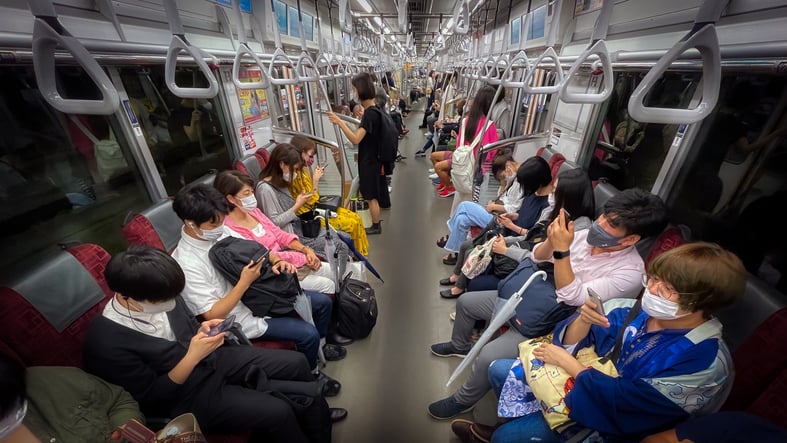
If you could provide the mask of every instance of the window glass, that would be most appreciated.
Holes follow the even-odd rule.
[[[298,13],[297,9],[292,6],[288,7],[289,13],[289,18],[290,26],[289,35],[296,38],[300,38],[300,25]]]
[[[280,32],[287,35],[288,29],[287,5],[283,2],[279,0],[274,0],[274,8],[276,19]]]
[[[527,36],[528,40],[534,40],[532,39],[543,38],[545,35],[545,28],[546,14],[547,10],[546,5],[532,11],[533,19]]]
[[[164,85],[164,67],[141,68],[126,68],[121,70],[121,76],[135,113],[139,119],[149,148],[168,194],[173,195],[184,185],[202,176],[212,169],[221,170],[229,168],[231,163],[229,140],[225,140],[225,128],[219,99],[199,100],[178,98]],[[179,68],[176,74],[176,83],[182,87],[206,87],[206,80],[197,68]]]
[[[303,29],[306,40],[310,41],[314,41],[314,36],[313,17],[309,14],[303,12]]]
[[[151,203],[127,143],[114,117],[96,116],[68,116],[52,108],[37,89],[32,67],[7,67],[0,70],[0,125],[3,129],[0,139],[0,264],[3,268],[57,247],[58,243],[75,241],[98,243],[112,253],[124,249],[125,245],[120,229],[127,212],[140,210]],[[70,98],[97,99],[100,95],[89,78],[79,67],[57,69],[58,87],[63,95]]]
[[[520,40],[521,30],[521,22],[523,18],[519,17],[514,19],[511,23],[511,39],[510,44],[519,44]]]

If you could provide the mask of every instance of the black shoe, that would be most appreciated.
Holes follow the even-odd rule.
[[[455,282],[451,282],[450,277],[449,278],[445,278],[440,280],[439,283],[442,286],[453,286]]]
[[[318,376],[316,379],[318,382],[323,384],[323,388],[322,393],[324,397],[333,397],[337,395],[340,391],[342,386],[340,382],[327,375],[323,372],[319,372]]]
[[[458,294],[454,294],[451,289],[440,290],[440,295],[442,298],[449,299],[454,299],[459,297],[464,291]]]
[[[456,265],[457,261],[457,255],[455,254],[448,254],[450,255],[442,260],[443,264],[448,265]]]
[[[341,346],[333,344],[325,344],[323,347],[323,351],[326,361],[338,361],[346,358],[347,352],[345,348]]]
[[[347,418],[348,412],[346,409],[342,408],[330,408],[330,417],[331,423],[336,423],[341,421]]]
[[[328,343],[342,346],[346,346],[351,344],[355,341],[353,339],[343,336],[338,333],[332,333],[325,338]]]
[[[370,228],[366,228],[365,231],[367,235],[372,235],[381,234],[381,224],[379,223],[375,223],[377,224],[373,224]]]
[[[426,125],[421,125],[417,128],[420,129],[425,129],[426,127]]]

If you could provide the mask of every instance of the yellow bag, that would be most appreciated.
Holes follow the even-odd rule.
[[[564,401],[566,394],[574,387],[574,379],[559,366],[544,363],[533,356],[533,350],[539,347],[544,343],[552,343],[552,334],[527,340],[519,344],[519,356],[524,366],[525,381],[538,401],[541,411],[552,430],[570,422],[569,410]],[[576,356],[577,360],[585,366],[590,366],[610,376],[619,376],[612,361],[604,360],[596,354],[593,346],[578,350]]]

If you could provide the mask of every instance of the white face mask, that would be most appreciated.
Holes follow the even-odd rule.
[[[250,212],[257,208],[257,201],[255,195],[250,195],[250,196],[239,199],[241,203],[241,209],[247,212]]]
[[[679,307],[678,303],[667,300],[657,295],[652,294],[646,287],[643,294],[641,307],[650,317],[661,320],[672,320],[684,317],[691,313],[678,314]]]
[[[554,192],[553,192],[548,195],[548,204],[550,207],[554,207],[555,205],[555,197]]]
[[[4,418],[0,420],[0,440],[2,440],[9,436],[21,425],[26,414],[28,404],[26,399],[20,407]]]
[[[139,301],[134,301],[142,310],[142,312],[150,314],[161,313],[172,311],[176,305],[175,298],[160,303],[152,304]]]
[[[213,229],[206,230],[202,230],[202,235],[196,232],[197,228],[195,224],[192,223],[192,227],[195,231],[196,235],[203,240],[208,241],[217,241],[223,234],[223,224]]]
[[[290,172],[285,172],[282,174],[282,178],[285,182],[290,183],[292,179],[291,174]]]

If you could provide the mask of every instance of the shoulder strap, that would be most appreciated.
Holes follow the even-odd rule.
[[[603,361],[612,361],[614,365],[616,363],[621,351],[624,334],[627,327],[640,312],[641,310],[641,301],[639,298],[636,303],[632,307],[624,321],[617,335],[615,344],[611,352],[604,357]]]
[[[477,134],[475,138],[470,145],[471,149],[475,149],[476,146],[480,143],[484,136],[486,131],[487,131],[493,122],[490,118],[487,118],[485,123],[479,134]]]

